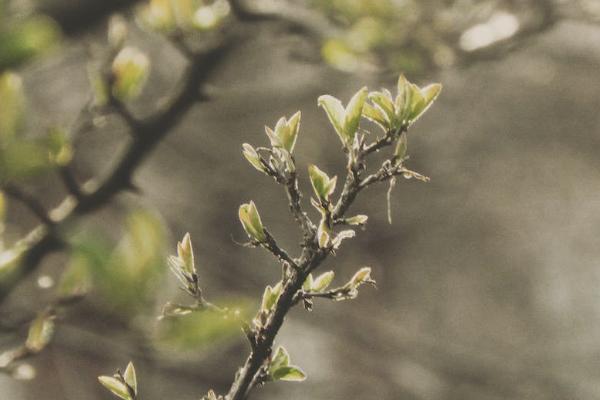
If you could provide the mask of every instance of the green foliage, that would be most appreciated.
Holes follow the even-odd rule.
[[[98,379],[103,386],[114,395],[124,400],[136,400],[138,392],[137,387],[137,379],[135,369],[133,363],[129,362],[123,375],[119,370],[118,372],[112,376],[99,376]]]
[[[330,95],[324,95],[319,97],[318,101],[318,105],[324,108],[331,123],[343,144],[347,147],[351,146],[359,126],[360,118],[361,120],[363,106],[367,97],[368,91],[366,87],[363,87],[351,98],[347,106],[344,108],[340,100]]]
[[[330,203],[330,198],[335,190],[337,179],[337,175],[331,178],[324,172],[314,165],[310,165],[308,168],[310,181],[314,191],[320,203],[326,205]]]
[[[252,303],[245,299],[227,299],[222,312],[208,309],[204,310],[200,309],[175,317],[161,319],[156,339],[159,346],[167,351],[186,352],[193,350],[198,351],[207,349],[213,346],[218,346],[239,337],[240,323],[250,315]]]
[[[293,381],[297,382],[304,381],[306,377],[305,373],[298,367],[294,365],[290,365],[290,357],[287,351],[280,345],[276,350],[274,355],[271,360],[268,372],[270,380],[276,381],[280,380],[285,381]]]
[[[128,101],[137,98],[140,94],[147,80],[149,74],[150,64],[149,60],[145,54],[139,50],[133,47],[124,47],[117,55],[113,61],[112,66],[112,75],[114,79],[112,87],[112,94],[118,99],[122,101]]]
[[[25,348],[32,353],[38,353],[46,347],[52,338],[54,331],[54,315],[48,312],[41,312],[31,323],[28,331],[28,335],[25,344]]]
[[[100,376],[98,379],[101,384],[114,395],[124,400],[133,400],[130,394],[126,384],[117,378],[108,376]]]
[[[57,43],[60,38],[60,31],[56,23],[47,17],[39,16],[32,16],[32,17],[17,19],[9,22],[1,21],[0,30],[0,72],[5,69],[15,67],[37,55],[46,51]]]
[[[101,305],[122,318],[130,318],[146,310],[153,303],[155,292],[165,269],[164,256],[164,229],[161,221],[152,213],[142,210],[137,210],[130,213],[125,220],[123,236],[114,250],[103,240],[96,237],[78,239],[74,244],[74,253],[68,273],[73,275],[69,278],[65,277],[65,291],[73,291],[77,292],[87,290],[89,285],[88,274],[90,274]]]
[[[480,50],[484,51],[495,45],[504,44],[518,38],[517,33],[522,31],[537,32],[558,20],[563,4],[558,1],[523,0],[519,1],[499,0],[474,0],[456,1],[434,0],[429,1],[409,0],[313,0],[308,3],[328,17],[331,27],[322,42],[321,52],[324,60],[338,69],[351,72],[380,70],[387,71],[404,71],[411,74],[422,74],[428,70],[448,67],[460,62],[470,61],[470,54]],[[570,12],[577,8],[575,0],[566,5]]]
[[[259,214],[255,205],[253,201],[248,202],[250,203],[242,204],[239,209],[239,218],[245,231],[252,240],[258,242],[265,242],[266,238],[266,234]]]
[[[332,282],[335,276],[334,271],[329,271],[324,273],[313,279],[312,273],[308,276],[303,286],[303,290],[307,292],[322,292],[328,288]]]
[[[275,306],[281,294],[282,290],[282,283],[281,281],[272,287],[269,285],[267,285],[263,294],[261,305],[261,311],[267,313],[271,311]]]
[[[285,149],[289,154],[293,153],[299,130],[301,115],[300,111],[298,111],[288,120],[284,117],[280,118],[277,123],[274,130],[268,127],[265,127],[266,133],[270,140],[273,147],[277,147]]]
[[[140,25],[146,29],[166,34],[187,33],[195,31],[204,31],[211,30],[221,25],[228,16],[230,12],[230,7],[228,2],[224,0],[219,0],[210,2],[206,2],[197,0],[151,0],[139,7],[136,14]]]
[[[254,168],[263,173],[267,173],[265,167],[261,161],[261,157],[260,156],[253,146],[247,143],[243,143],[243,155]]]
[[[442,88],[440,84],[432,84],[422,88],[409,82],[402,74],[398,80],[397,89],[397,95],[394,99],[389,91],[385,90],[371,92],[368,96],[373,105],[367,104],[365,107],[364,116],[377,124],[384,130],[400,131],[405,129],[414,122],[428,109],[439,94]]]
[[[0,107],[0,183],[23,180],[48,171],[53,167],[66,165],[72,160],[72,148],[66,132],[58,128],[51,129],[46,136],[34,139],[24,137],[22,133],[23,124],[26,111],[26,105],[22,82],[19,76],[10,72],[0,73],[0,99],[2,99],[2,107]]]

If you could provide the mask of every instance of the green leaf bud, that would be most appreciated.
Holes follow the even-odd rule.
[[[125,382],[129,387],[133,389],[134,393],[137,395],[138,392],[137,387],[137,381],[136,372],[134,366],[132,362],[129,362],[123,375]]]
[[[54,332],[54,316],[48,313],[44,312],[36,317],[31,323],[29,329],[27,338],[25,344],[26,349],[33,353],[37,353],[44,349],[50,341]]]
[[[313,283],[312,284],[311,290],[315,292],[321,292],[325,290],[329,287],[333,280],[336,274],[332,271],[328,271],[315,278]]]
[[[239,218],[246,232],[250,238],[258,242],[264,242],[266,239],[266,234],[259,214],[255,205],[253,201],[250,201],[250,203],[242,204],[239,209]]]
[[[116,396],[124,400],[132,400],[129,390],[126,384],[118,379],[114,377],[106,376],[99,376],[98,379],[101,384],[112,393]]]
[[[310,165],[308,168],[311,184],[316,195],[319,200],[323,203],[328,203],[332,194],[335,190],[337,180],[337,176],[331,178],[325,173],[321,170],[315,165]]]
[[[134,99],[139,96],[149,75],[150,62],[146,55],[139,50],[133,47],[125,47],[118,53],[113,62],[112,67],[112,73],[114,77],[114,82],[112,88],[112,92],[115,97],[122,101],[126,101]]]

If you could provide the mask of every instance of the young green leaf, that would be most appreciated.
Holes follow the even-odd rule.
[[[392,123],[395,119],[395,113],[394,104],[392,100],[391,96],[388,91],[376,91],[369,93],[368,98],[369,96],[370,101],[374,103],[376,107],[373,107],[380,115],[385,116],[385,120],[389,123]]]
[[[196,273],[194,255],[191,240],[190,234],[186,233],[183,238],[182,241],[177,243],[177,251],[178,257],[182,262],[183,267],[185,272],[191,276]]]
[[[272,357],[269,366],[269,376],[274,381],[280,380],[287,381],[303,381],[306,377],[303,371],[297,366],[290,365],[290,357],[287,351],[281,346],[279,346]]]
[[[349,225],[363,225],[367,223],[368,217],[367,215],[355,215],[357,216],[350,217],[345,219],[345,222]]]
[[[299,382],[306,380],[306,375],[299,367],[293,366],[288,366],[286,367],[281,367],[274,371],[271,376],[273,380],[277,381],[278,380],[286,381]]]
[[[319,226],[317,230],[317,237],[318,243],[320,248],[328,248],[331,243],[331,230],[328,225],[325,216],[323,216],[320,222]]]
[[[101,384],[116,396],[124,400],[133,400],[130,394],[126,384],[114,377],[106,376],[99,376],[98,379]]]
[[[250,201],[250,203],[242,204],[239,209],[239,218],[246,232],[250,238],[259,242],[264,242],[266,239],[266,234],[259,214],[255,205],[253,201]]]
[[[261,311],[269,312],[274,307],[278,300],[281,294],[282,290],[282,284],[280,280],[276,285],[272,287],[269,284],[265,289],[263,296],[261,306]]]
[[[366,87],[363,87],[356,93],[352,97],[345,110],[344,130],[344,134],[348,144],[352,143],[359,126],[362,114],[363,106],[368,95],[368,91]]]
[[[347,138],[345,132],[345,122],[346,112],[341,102],[336,98],[332,96],[328,95],[323,95],[318,98],[318,105],[324,109],[331,123],[343,144],[347,146],[348,144]]]
[[[412,92],[410,87],[410,83],[402,73],[399,77],[397,85],[397,93],[394,104],[395,108],[395,114],[400,123],[403,123],[403,120],[405,120],[409,111],[412,96]]]
[[[343,240],[355,237],[356,234],[354,230],[345,230],[343,231],[342,231],[338,234],[336,236],[332,241],[332,245],[334,250],[337,250],[341,244]]]
[[[337,180],[337,176],[330,179],[328,175],[321,170],[315,165],[310,164],[308,168],[310,178],[313,189],[319,200],[323,203],[329,202],[330,196],[335,190]]]
[[[419,101],[415,104],[413,106],[411,117],[412,122],[416,121],[419,117],[425,113],[435,100],[438,96],[442,88],[442,84],[431,84],[419,90],[419,96],[418,94]]]
[[[364,267],[357,271],[348,283],[351,288],[356,288],[365,283],[372,283],[376,282],[371,278],[371,267]]]
[[[27,350],[33,353],[37,353],[47,346],[53,336],[54,330],[54,316],[44,312],[37,316],[30,325],[27,339],[25,343]]]
[[[247,143],[243,143],[243,155],[254,168],[261,172],[266,173],[265,169],[261,161],[261,159],[258,153],[254,148],[254,147]]]
[[[289,365],[290,359],[289,353],[287,351],[284,347],[280,346],[276,349],[274,356],[271,358],[270,369],[274,371],[282,367],[286,367]]]
[[[312,273],[309,273],[304,283],[303,284],[303,290],[306,291],[311,291],[313,286],[313,277]]]
[[[336,274],[332,271],[328,271],[315,278],[313,283],[311,286],[311,290],[315,292],[321,292],[328,288],[333,280]]]
[[[296,147],[296,141],[298,138],[298,132],[300,129],[300,123],[301,115],[300,111],[298,111],[287,120],[284,118],[281,120],[282,124],[278,123],[275,128],[275,132],[279,138],[284,149],[285,149],[291,154],[294,150],[295,145]]]
[[[132,362],[129,362],[123,375],[126,384],[133,389],[134,393],[137,395],[138,392],[137,387],[137,381],[136,372],[134,366]]]
[[[146,55],[136,48],[130,47],[125,47],[118,53],[113,62],[112,67],[112,73],[114,77],[114,82],[112,88],[112,92],[115,97],[122,101],[126,101],[134,99],[140,94],[149,74],[150,64],[149,60]]]
[[[363,117],[375,123],[381,127],[385,132],[390,128],[390,122],[388,117],[379,107],[373,106],[366,102],[363,106]]]

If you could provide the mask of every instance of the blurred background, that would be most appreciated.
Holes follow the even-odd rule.
[[[302,125],[295,153],[307,210],[310,189],[304,168],[312,162],[331,174],[344,175],[344,159],[338,139],[315,99],[326,92],[345,101],[362,86],[394,89],[400,71],[417,83],[441,82],[445,89],[430,111],[410,130],[408,167],[431,177],[431,183],[400,180],[392,196],[393,225],[387,222],[386,185],[374,187],[357,199],[351,212],[370,215],[368,227],[325,263],[343,284],[360,266],[371,266],[379,289],[364,288],[356,300],[338,303],[317,300],[313,312],[293,309],[278,339],[309,376],[305,383],[272,383],[252,393],[255,399],[600,399],[600,197],[600,160],[595,152],[600,148],[600,2],[596,0],[428,0],[329,0],[294,2],[245,2],[254,13],[268,18],[245,18],[220,2],[220,20],[198,18],[187,40],[196,44],[234,30],[239,41],[202,88],[208,99],[195,105],[134,174],[138,194],[121,194],[103,209],[79,220],[69,233],[73,251],[49,254],[30,278],[18,286],[0,306],[0,352],[18,346],[27,335],[27,322],[55,298],[57,288],[74,281],[88,293],[82,300],[61,310],[52,342],[41,354],[20,363],[19,373],[0,374],[0,398],[14,400],[45,399],[108,399],[111,395],[98,384],[96,377],[135,361],[143,399],[198,399],[210,388],[224,392],[249,349],[235,324],[202,314],[158,323],[161,306],[168,300],[186,301],[164,261],[187,230],[192,236],[201,283],[209,299],[254,313],[265,285],[279,280],[279,266],[264,252],[235,244],[246,239],[237,217],[238,205],[254,199],[268,228],[295,255],[300,236],[288,212],[282,189],[248,165],[241,155],[241,144],[265,145],[264,125],[274,126],[278,118],[302,110]],[[72,152],[72,170],[80,181],[106,174],[129,139],[124,122],[116,116],[91,112],[90,65],[100,64],[107,47],[107,17],[120,11],[130,31],[126,43],[142,50],[150,61],[149,78],[140,96],[128,104],[136,115],[148,115],[175,86],[186,60],[171,42],[139,16],[147,2],[95,0],[5,0],[0,3],[0,70],[21,76],[27,111],[19,129],[22,140],[42,140],[54,126],[62,126]],[[54,170],[38,167],[18,180],[49,209],[58,205],[66,194]],[[3,238],[5,252],[39,223],[26,208],[8,197]],[[8,97],[0,98],[0,117],[8,107]]]

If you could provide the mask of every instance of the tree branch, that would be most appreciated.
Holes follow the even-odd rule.
[[[304,235],[305,241],[308,241],[315,234],[315,227],[314,225],[308,216],[303,210],[301,204],[302,195],[299,189],[297,175],[295,171],[291,173],[291,175],[285,182],[285,188],[289,203],[289,208],[294,218],[299,225]]]
[[[254,386],[261,382],[261,372],[270,358],[274,341],[288,312],[298,301],[298,294],[309,274],[321,265],[331,252],[330,248],[324,249],[319,247],[316,241],[316,234],[312,226],[309,230],[302,230],[309,235],[298,264],[298,268],[294,270],[290,278],[284,283],[284,287],[275,308],[265,326],[261,327],[256,334],[253,350],[238,373],[226,397],[227,400],[245,400]],[[358,194],[365,186],[361,184],[359,175],[360,167],[358,166],[366,155],[371,153],[377,148],[381,148],[389,145],[394,142],[385,138],[368,147],[360,151],[354,163],[349,160],[348,167],[348,173],[345,184],[339,199],[333,212],[334,219],[338,220],[342,218]],[[304,228],[304,219],[305,215],[299,207],[299,200],[297,188],[297,181],[295,177],[286,185],[291,211]],[[394,136],[390,134],[385,136]]]
[[[0,281],[0,304],[20,282],[36,270],[40,262],[46,255],[63,247],[64,243],[56,233],[71,225],[77,219],[94,211],[108,203],[112,198],[122,191],[131,187],[133,175],[137,168],[162,139],[175,127],[186,113],[197,101],[198,89],[210,76],[225,58],[240,42],[240,38],[231,34],[224,38],[223,42],[196,54],[186,69],[174,94],[164,107],[153,115],[135,124],[129,124],[130,129],[134,130],[131,141],[108,176],[100,182],[90,182],[84,186],[89,188],[86,192],[80,193],[79,199],[74,202],[72,196],[66,199],[49,214],[55,216],[56,229],[50,230],[38,228],[31,232],[20,244],[22,251],[19,259],[20,263],[7,271]],[[73,193],[73,188],[68,189]]]

